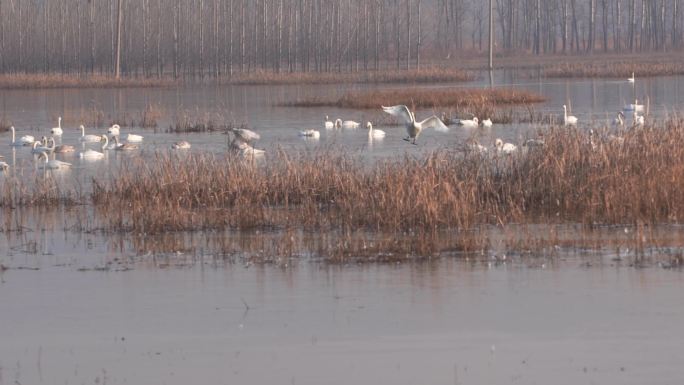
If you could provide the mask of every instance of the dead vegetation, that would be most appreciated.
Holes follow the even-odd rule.
[[[567,63],[551,65],[546,66],[542,72],[544,77],[555,78],[576,78],[580,77],[589,78],[622,78],[625,80],[634,73],[636,78],[659,76],[665,76],[680,75],[684,74],[684,64],[679,60],[671,61],[647,62],[606,62],[584,63]]]
[[[118,79],[110,75],[87,75],[81,76],[73,75],[51,74],[4,74],[0,76],[0,89],[34,89],[57,88],[129,88],[168,87],[178,85],[179,81],[169,78],[149,78],[125,77]]]

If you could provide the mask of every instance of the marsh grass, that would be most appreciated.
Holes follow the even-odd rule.
[[[74,75],[50,74],[5,74],[0,76],[0,89],[24,89],[59,88],[107,88],[168,87],[178,85],[179,81],[169,78],[148,78],[124,77],[117,79],[112,76],[104,75],[86,75],[82,76]]]
[[[3,118],[0,119],[0,133],[9,131],[11,126],[12,126],[12,122],[3,117]]]
[[[373,109],[383,105],[387,106],[403,104],[413,108],[443,108],[447,107],[463,109],[482,116],[488,115],[485,111],[492,112],[497,106],[525,105],[542,102],[546,100],[543,96],[529,91],[508,88],[486,89],[431,89],[400,89],[369,91],[361,91],[349,92],[336,99],[329,99],[313,98],[284,103],[283,106],[294,107],[332,107],[356,109]]]
[[[351,155],[327,151],[310,155],[289,155],[279,151],[262,164],[255,164],[241,158],[191,154],[181,162],[172,155],[159,153],[154,161],[132,160],[115,180],[95,180],[93,203],[99,207],[111,201],[128,201],[129,209],[106,215],[110,228],[133,232],[157,233],[169,231],[240,229],[278,230],[295,227],[316,231],[342,230],[397,231],[409,234],[429,233],[443,229],[471,230],[481,225],[503,225],[513,223],[575,223],[588,224],[678,223],[684,216],[684,152],[679,145],[684,139],[684,125],[678,120],[664,126],[626,132],[622,142],[608,135],[594,136],[573,128],[553,128],[543,134],[547,145],[541,150],[531,151],[524,156],[488,157],[446,149],[421,157],[407,157],[381,161],[369,168]]]
[[[624,78],[625,81],[634,72],[636,78],[658,76],[668,76],[684,74],[684,64],[679,60],[662,60],[658,62],[609,62],[587,63],[566,63],[546,66],[543,70],[543,75],[550,78],[573,78],[577,77],[592,78]]]
[[[467,71],[455,68],[430,67],[421,69],[405,70],[388,70],[357,72],[352,73],[340,72],[319,73],[315,72],[279,73],[268,71],[259,71],[251,73],[237,74],[229,78],[222,79],[221,82],[232,84],[257,85],[300,84],[326,84],[349,83],[426,83],[449,82],[460,82],[473,80],[475,76]]]
[[[217,132],[227,132],[232,128],[248,128],[245,123],[239,124],[232,120],[227,119],[221,113],[215,113],[195,111],[189,111],[185,110],[175,115],[173,122],[166,131],[170,133]]]

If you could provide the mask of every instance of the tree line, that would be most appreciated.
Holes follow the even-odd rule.
[[[21,73],[109,74],[116,71],[118,50],[122,74],[152,76],[223,76],[260,70],[279,72],[341,72],[373,70],[384,68],[419,68],[425,62],[455,60],[487,51],[489,0],[0,0],[0,73]],[[661,51],[679,49],[682,39],[679,0],[493,0],[495,53],[523,51],[539,54],[568,53]]]

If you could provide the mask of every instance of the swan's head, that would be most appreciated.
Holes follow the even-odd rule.
[[[58,118],[58,122],[61,123],[62,118],[60,115]]]
[[[567,107],[564,103],[563,108],[565,111],[567,108]]]
[[[473,121],[476,123],[478,123],[478,118],[477,117],[473,117]]]
[[[83,130],[85,129],[84,125],[80,125],[79,127],[82,131]]]
[[[372,124],[371,122],[367,122],[366,124],[366,128],[370,130],[371,128],[372,130]]]
[[[503,139],[497,138],[495,141],[495,147],[498,149],[503,148],[503,144],[504,144],[502,140]]]
[[[325,117],[325,121],[328,121],[329,120],[329,116],[327,114]]]

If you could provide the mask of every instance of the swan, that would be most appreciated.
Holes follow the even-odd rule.
[[[183,140],[181,141],[179,141],[172,144],[171,148],[174,149],[187,149],[191,148],[191,144],[187,141]]]
[[[438,117],[434,115],[420,122],[416,122],[414,114],[404,105],[398,105],[387,107],[381,106],[384,112],[402,119],[405,124],[408,136],[403,140],[407,141],[411,141],[415,146],[416,140],[422,130],[428,128],[434,128],[439,131],[446,132],[448,128]]]
[[[130,134],[130,133],[126,135],[125,139],[129,142],[142,142],[144,138],[143,136],[135,134]],[[108,133],[111,135],[116,137],[120,135],[120,127],[118,124],[114,124],[108,129]]]
[[[488,148],[480,144],[477,140],[473,140],[472,142],[467,145],[468,150],[475,153],[481,154],[483,155],[488,153]]]
[[[79,158],[80,158],[88,160],[92,160],[101,159],[105,157],[105,153],[96,151],[89,149],[84,152],[79,153]],[[107,136],[103,136],[102,140],[103,142],[101,149],[103,150],[107,147],[108,141],[108,140]]]
[[[312,129],[307,129],[303,131],[298,132],[300,137],[305,137],[317,139],[320,137],[320,132],[316,130]]]
[[[643,112],[644,110],[644,105],[638,104],[638,100],[635,99],[635,103],[633,104],[628,104],[624,106],[623,110],[626,112],[633,112],[631,111],[639,112]]]
[[[637,126],[643,126],[645,121],[645,119],[643,115],[638,115],[638,114],[635,110],[633,113],[633,124]]]
[[[635,83],[635,76],[633,71],[632,74],[631,78],[629,78],[626,80],[630,83]]]
[[[482,121],[482,126],[485,127],[492,127],[492,123],[493,124],[490,118],[488,118]]]
[[[459,125],[470,128],[479,126],[479,122],[477,117],[473,117],[473,118],[469,120],[467,119],[461,119],[456,123]]]
[[[70,163],[57,160],[49,160],[48,155],[45,153],[41,153],[40,156],[45,158],[44,166],[43,164],[42,168],[47,169],[63,169],[69,167],[73,165]]]
[[[235,136],[234,141],[238,140],[244,142],[248,144],[253,141],[260,140],[260,135],[251,130],[243,128],[232,128],[231,130]]]
[[[63,129],[61,128],[61,124],[62,116],[58,117],[58,127],[55,127],[51,129],[51,133],[52,135],[61,136],[63,133]]]
[[[231,143],[231,147],[235,150],[240,154],[244,156],[257,155],[262,155],[266,152],[260,149],[256,149],[245,142],[240,140],[235,140]]]
[[[618,126],[623,126],[624,124],[624,118],[625,118],[624,114],[620,111],[618,111],[617,114],[616,118],[613,121],[613,125]]]
[[[51,146],[48,147],[52,149],[52,152],[59,153],[66,153],[75,152],[75,147],[71,145],[64,144],[56,146],[55,145],[55,139],[52,137],[50,137],[49,140],[51,142]]]
[[[85,133],[85,129],[84,125],[80,125],[80,127],[82,134],[79,140],[82,142],[101,142],[102,140],[102,135],[94,135],[90,134],[86,135]]]
[[[335,124],[331,121],[330,121],[328,116],[327,115],[325,116],[324,125],[325,129],[333,129],[335,128]]]
[[[564,113],[564,125],[576,125],[578,121],[577,117],[571,115],[567,115],[567,106],[565,105],[563,105]]]
[[[371,122],[367,122],[366,127],[369,130],[368,133],[369,138],[374,139],[381,139],[385,137],[386,135],[385,131],[381,130],[374,129]]]
[[[511,143],[505,143],[499,138],[497,138],[495,142],[495,146],[499,154],[509,155],[514,153],[518,150],[517,146]]]
[[[120,143],[118,137],[119,136],[113,136],[113,137],[115,144],[114,149],[117,150],[135,150],[139,148],[137,144],[131,143]]]
[[[0,161],[0,171],[5,171],[9,169],[9,164],[3,161]]]
[[[337,119],[335,122],[335,127],[339,128],[350,129],[355,129],[359,127],[360,123],[353,121],[342,121],[341,119]]]
[[[15,138],[15,128],[16,127],[12,126],[10,128],[12,132],[12,140],[10,144],[12,146],[21,146],[30,145],[35,142],[35,140],[34,136],[29,135],[25,135],[21,137],[17,141]]]
[[[35,141],[32,148],[31,153],[35,154],[50,153],[54,150],[54,141],[52,147],[49,147],[41,141]]]

